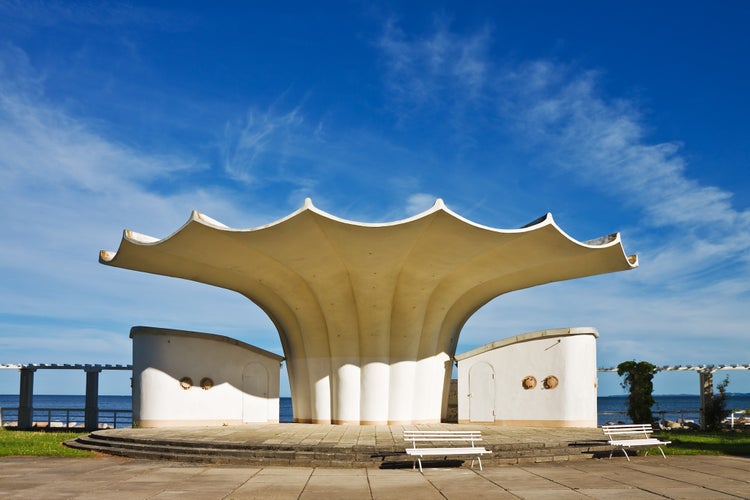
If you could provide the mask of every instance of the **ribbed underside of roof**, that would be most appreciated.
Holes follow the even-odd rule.
[[[370,224],[345,221],[317,209],[308,198],[301,209],[274,223],[249,230],[231,229],[195,211],[185,225],[169,237],[160,240],[126,230],[117,253],[101,251],[100,262],[107,265],[197,281],[237,291],[262,307],[277,327],[288,364],[296,421],[363,423],[439,421],[445,407],[445,380],[450,377],[451,361],[462,325],[479,307],[501,294],[541,284],[636,268],[638,257],[625,255],[618,233],[588,242],[578,242],[561,231],[549,214],[518,230],[495,229],[475,224],[448,210],[439,199],[432,208],[412,218],[391,223]]]

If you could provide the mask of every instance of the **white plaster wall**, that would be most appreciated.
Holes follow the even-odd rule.
[[[245,348],[246,344],[220,336],[201,333],[143,327],[135,327],[131,332],[133,343],[133,388],[134,424],[146,427],[240,424],[244,422],[279,422],[279,391],[280,357],[273,355],[269,356]],[[243,385],[243,370],[251,363],[260,363],[268,373],[268,394],[247,394]],[[204,377],[211,378],[214,386],[206,390],[199,386]],[[193,386],[184,390],[179,381],[184,377],[192,378]],[[266,403],[242,404],[245,398],[260,398]],[[246,415],[247,408],[253,408],[256,414]]]
[[[518,426],[573,427],[597,427],[597,403],[596,334],[576,334],[560,336],[548,336],[503,346],[458,361],[458,404],[459,422],[471,422],[469,372],[476,363],[487,363],[494,369],[494,422],[501,425]],[[543,380],[550,375],[556,376],[560,383],[553,389],[544,388]],[[522,383],[526,376],[534,376],[538,384],[532,389],[524,389]]]

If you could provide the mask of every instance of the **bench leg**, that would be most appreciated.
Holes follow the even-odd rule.
[[[624,454],[625,455],[628,462],[630,462],[630,461],[627,451],[626,452],[625,447],[622,447],[622,450]]]
[[[480,471],[483,471],[482,463],[481,461],[481,457],[479,456],[475,456],[477,457],[472,457],[470,468],[473,469],[473,467],[475,459],[478,461],[480,469]]]
[[[422,474],[423,472],[423,470],[421,461],[421,457],[417,459],[419,465],[419,469]]]
[[[664,459],[666,459],[666,457],[661,447],[657,447],[663,456]]]

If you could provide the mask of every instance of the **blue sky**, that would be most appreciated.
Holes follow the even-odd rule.
[[[116,250],[124,228],[161,238],[178,229],[194,208],[231,227],[248,228],[271,222],[300,207],[307,196],[323,210],[347,219],[370,222],[399,220],[429,208],[438,197],[463,217],[489,226],[514,229],[550,211],[565,232],[582,241],[620,231],[628,253],[639,253],[641,266],[633,271],[544,286],[503,296],[484,307],[464,327],[458,352],[513,335],[544,328],[591,325],[599,329],[598,358],[603,367],[634,358],[658,364],[750,363],[750,176],[750,145],[747,122],[750,111],[750,7],[743,1],[709,2],[278,2],[271,6],[255,4],[22,2],[0,0],[0,207],[4,214],[0,244],[0,363],[130,363],[130,326],[149,325],[211,332],[231,336],[281,354],[278,336],[265,314],[241,296],[204,285],[101,266],[97,261],[99,249]],[[36,393],[82,393],[83,374],[39,372]],[[655,392],[698,393],[697,374],[658,374]],[[127,376],[111,373],[102,377],[102,393],[128,393]],[[729,391],[750,392],[750,371],[731,371]],[[0,370],[0,394],[17,392],[18,372]],[[601,394],[622,394],[616,375],[600,376]]]

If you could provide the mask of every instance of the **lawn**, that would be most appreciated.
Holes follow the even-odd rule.
[[[19,431],[0,428],[0,456],[42,456],[65,457],[93,457],[94,453],[74,449],[63,446],[61,442],[86,434],[85,432],[32,431]]]
[[[673,441],[670,445],[663,447],[666,454],[677,455],[721,455],[750,456],[750,432],[741,431],[708,432],[686,431],[661,431],[656,436],[663,440]]]

